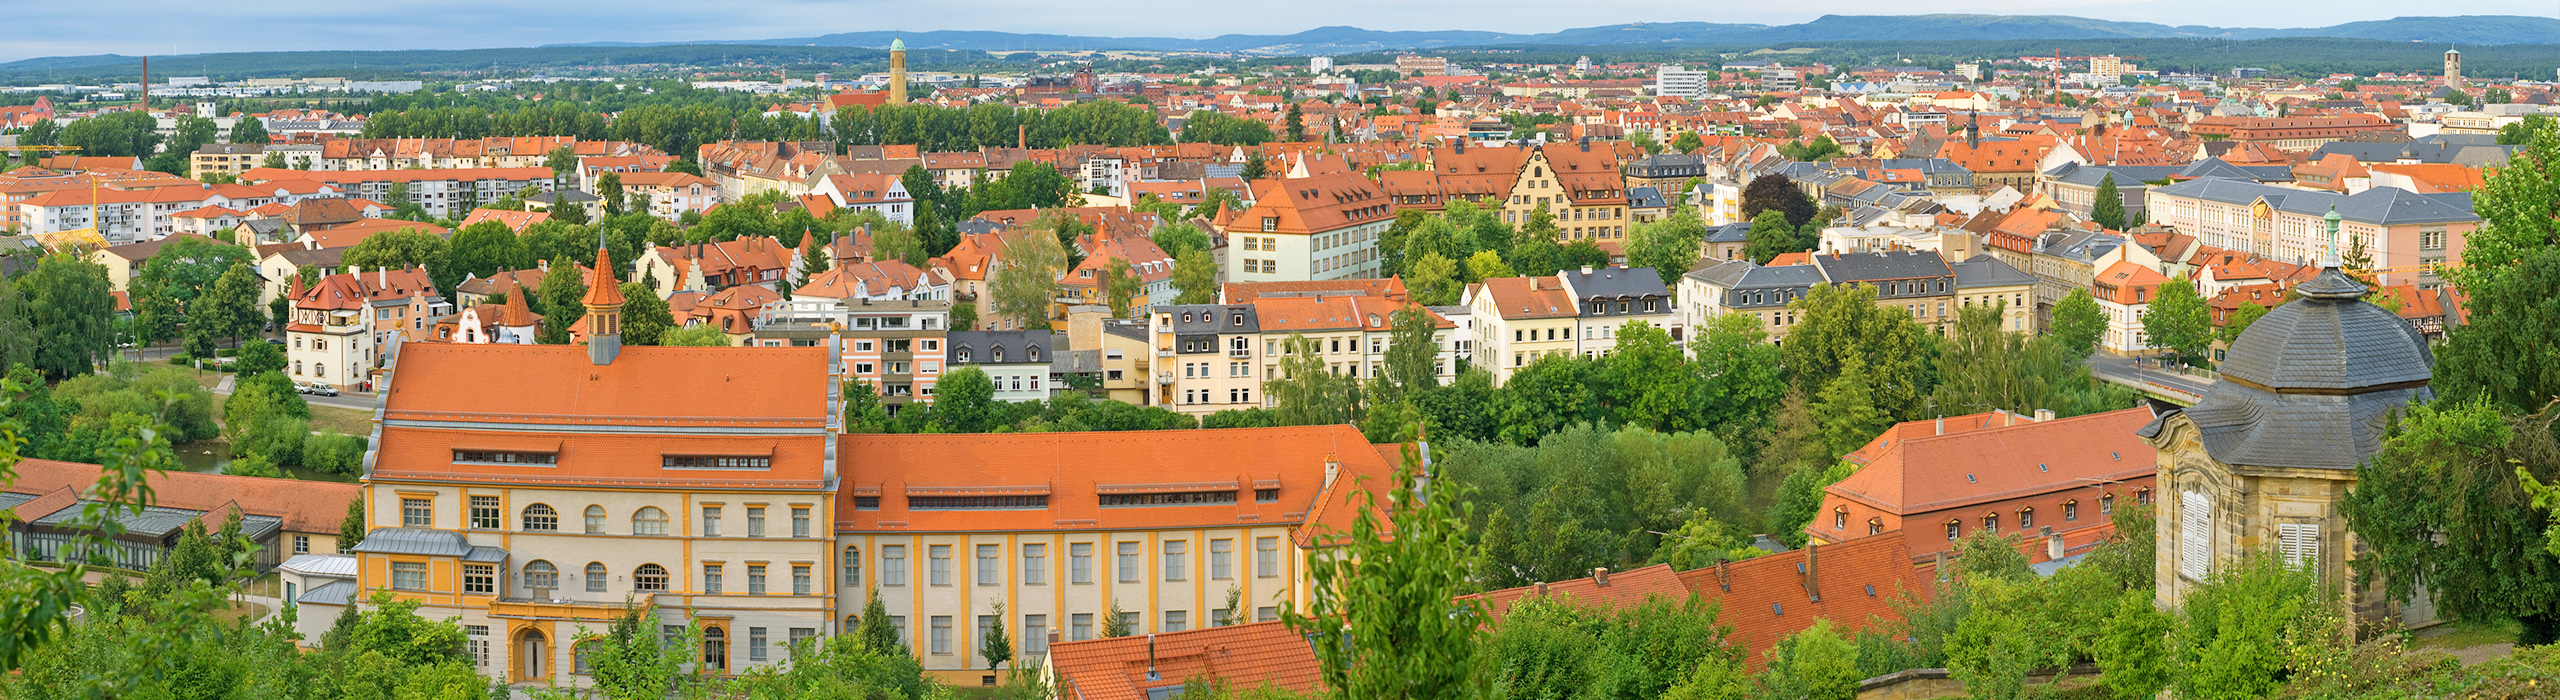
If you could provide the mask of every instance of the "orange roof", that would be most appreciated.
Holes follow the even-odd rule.
[[[212,510],[228,504],[239,504],[250,513],[280,517],[287,532],[336,533],[349,503],[357,498],[360,488],[357,484],[170,471],[149,473],[146,482],[153,491],[152,505],[195,510]],[[101,468],[97,465],[26,458],[14,465],[15,478],[0,488],[9,492],[47,494],[67,489],[84,492],[97,482]]]
[[[1800,251],[1796,252],[1782,253],[1774,257],[1765,267],[1773,267],[1811,264],[1810,251]]]
[[[2423,164],[2396,164],[2378,163],[2366,166],[2368,170],[2376,174],[2388,173],[2404,177],[2416,186],[2416,191],[2422,194],[2471,191],[2480,188],[2484,184],[2482,169],[2451,163]]]
[[[1766,654],[1780,639],[1811,627],[1817,620],[1828,619],[1845,633],[1867,627],[1876,618],[1894,618],[1893,604],[1906,592],[1927,598],[1934,595],[1929,571],[1913,565],[1905,539],[1894,530],[1880,535],[1752,558],[1684,572],[1679,575],[1690,591],[1720,605],[1719,621],[1734,628],[1729,638],[1746,649],[1746,663],[1754,672],[1766,664]]]
[[[617,308],[625,303],[625,298],[619,289],[620,282],[615,277],[608,250],[600,246],[597,252],[596,262],[593,268],[594,273],[583,301],[584,305],[590,308],[612,307]]]
[[[2119,261],[2096,275],[2094,281],[2100,300],[2127,305],[2149,303],[2157,294],[2157,287],[2167,281],[2167,277],[2150,268],[2131,261]]]
[[[2149,408],[2135,408],[2038,422],[2015,413],[1995,412],[1900,423],[1843,459],[1863,466],[1856,473],[1825,489],[1826,493],[1893,513],[1908,515],[2088,485],[2093,481],[2121,480],[2155,471],[2155,450],[2134,432],[2153,418]]]
[[[326,228],[306,230],[303,234],[313,238],[316,248],[339,248],[353,246],[376,234],[402,230],[414,230],[440,235],[450,233],[445,229],[431,224],[395,219],[362,219]]]
[[[1454,328],[1455,324],[1422,306],[1409,300],[1359,296],[1293,296],[1289,297],[1261,297],[1251,301],[1264,332],[1304,332],[1342,330],[1386,331],[1393,325],[1392,314],[1410,308],[1429,314],[1437,328]]]
[[[1597,571],[1594,576],[1488,592],[1472,597],[1482,601],[1489,616],[1498,622],[1510,608],[1529,598],[1556,598],[1576,606],[1608,608],[1634,607],[1654,598],[1676,601],[1687,599],[1692,593],[1669,564],[1658,564],[1622,572],[1607,573],[1607,582],[1602,584]]]
[[[1085,700],[1150,700],[1152,691],[1181,688],[1191,678],[1202,677],[1227,681],[1239,692],[1267,685],[1298,693],[1311,693],[1321,686],[1321,667],[1305,639],[1280,622],[1274,621],[1187,630],[1180,632],[1061,642],[1051,646],[1051,668],[1066,686],[1061,696]]]
[[[548,220],[551,216],[546,212],[505,210],[484,208],[475,208],[456,227],[467,228],[474,224],[486,221],[496,221],[519,233],[533,225]]]
[[[1399,276],[1382,279],[1370,278],[1306,281],[1230,282],[1222,285],[1222,296],[1226,303],[1248,303],[1262,296],[1311,296],[1317,294],[1378,297],[1392,299],[1406,298],[1407,290]]]
[[[1393,469],[1355,428],[1346,425],[1202,430],[945,435],[850,434],[839,437],[839,454],[860,456],[839,491],[836,528],[841,532],[969,532],[1074,529],[1135,529],[1322,524],[1346,532],[1351,508],[1329,508],[1330,514],[1311,516],[1319,503],[1340,500],[1352,487],[1378,489]],[[943,495],[1047,496],[1047,507],[1036,510],[910,510],[909,497]],[[1102,494],[1221,491],[1240,493],[1234,503],[1176,507],[1102,508]],[[1278,488],[1277,502],[1255,502],[1251,491]],[[1327,485],[1328,460],[1338,460],[1340,469]],[[877,509],[857,507],[863,497],[878,497]]]
[[[1505,319],[1523,319],[1569,317],[1577,315],[1578,306],[1559,280],[1544,276],[1495,278],[1483,280],[1481,293],[1490,296],[1497,312]]]

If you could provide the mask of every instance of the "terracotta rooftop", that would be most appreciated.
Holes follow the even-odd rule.
[[[1050,648],[1050,665],[1063,684],[1062,697],[1078,700],[1151,700],[1164,688],[1180,689],[1190,678],[1203,677],[1225,680],[1239,693],[1266,685],[1299,693],[1310,693],[1321,687],[1321,667],[1306,639],[1276,621],[1153,634],[1057,643]],[[1154,676],[1149,675],[1152,656]]]
[[[361,487],[357,484],[172,471],[150,473],[145,482],[153,489],[152,505],[193,510],[213,511],[227,504],[235,504],[251,513],[278,516],[288,532],[335,533],[344,517],[349,502],[357,498]],[[98,480],[101,467],[97,465],[25,458],[13,466],[17,477],[0,486],[0,490],[18,493],[49,494],[66,489],[84,493]]]

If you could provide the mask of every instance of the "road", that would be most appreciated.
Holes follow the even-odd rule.
[[[370,412],[375,408],[375,393],[343,392],[339,396],[307,395],[302,395],[308,404]],[[236,376],[226,375],[211,389],[212,393],[227,395],[232,392]]]
[[[2110,355],[2102,352],[2091,355],[2087,362],[2094,376],[2100,379],[2184,400],[2189,403],[2199,400],[2215,381],[2168,370],[2137,366],[2134,358]]]

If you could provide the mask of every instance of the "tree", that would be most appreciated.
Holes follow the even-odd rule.
[[[1671,149],[1676,152],[1687,154],[1692,153],[1704,147],[1703,139],[1694,131],[1684,131],[1674,138],[1671,144]]]
[[[1209,243],[1207,236],[1196,226],[1190,223],[1180,222],[1168,217],[1169,222],[1158,226],[1151,235],[1151,240],[1168,255],[1178,259],[1185,252],[1196,250],[1205,250]]]
[[[1302,143],[1307,140],[1303,114],[1299,104],[1293,103],[1288,106],[1284,119],[1284,130],[1288,141]]]
[[[1433,313],[1418,307],[1408,307],[1391,313],[1392,328],[1387,349],[1385,369],[1387,381],[1403,391],[1411,392],[1438,388],[1439,362],[1439,344],[1435,338],[1438,328]]]
[[[1858,682],[1862,679],[1857,667],[1857,648],[1835,630],[1830,619],[1820,619],[1804,630],[1779,641],[1769,652],[1767,669],[1760,680],[1768,697],[1802,700],[1851,700],[1857,696]]]
[[[1804,193],[1793,180],[1782,174],[1769,174],[1754,178],[1744,189],[1741,210],[1742,217],[1755,220],[1762,211],[1777,210],[1785,214],[1789,227],[1800,228],[1815,218],[1819,211],[1818,203]]]
[[[1822,440],[1832,455],[1845,455],[1857,449],[1892,425],[1892,418],[1876,406],[1870,386],[1864,359],[1855,353],[1844,356],[1840,373],[1824,385],[1812,409],[1821,427]]]
[[[1133,311],[1133,301],[1142,290],[1144,281],[1132,272],[1132,267],[1126,259],[1115,257],[1108,260],[1105,267],[1101,286],[1115,318],[1131,318]]]
[[[459,280],[464,277],[488,277],[502,270],[524,269],[531,266],[531,256],[517,233],[502,222],[490,220],[475,223],[456,232],[448,242],[445,265],[448,274]]]
[[[2285,679],[2287,662],[2305,646],[2324,646],[2338,643],[2334,623],[2327,612],[2332,603],[2310,571],[2289,565],[2281,556],[2255,556],[2214,572],[2205,582],[2188,591],[2175,614],[2179,617],[2168,642],[2173,691],[2177,697],[2210,698],[2254,698],[2271,696]]]
[[[1416,301],[1425,305],[1444,306],[1456,303],[1465,283],[1459,277],[1456,262],[1434,251],[1414,259],[1407,277],[1407,284]]]
[[[952,328],[959,330],[975,330],[978,320],[978,308],[974,298],[957,298],[951,310],[950,321]]]
[[[1067,269],[1067,255],[1056,239],[1045,231],[1028,230],[1005,242],[987,293],[992,295],[992,308],[997,315],[1012,319],[1025,329],[1048,330],[1056,292],[1056,283],[1062,270]]]
[[[104,268],[66,255],[49,256],[16,282],[26,301],[27,317],[37,339],[33,351],[35,367],[51,379],[63,379],[90,373],[97,364],[106,361],[116,340],[111,333],[115,307]]]
[[[2053,309],[2048,335],[2058,346],[2066,350],[2074,357],[2085,358],[2094,350],[2100,337],[2105,333],[2107,324],[2104,314],[2088,290],[2076,288],[2056,303]]]
[[[1929,336],[1898,306],[1889,309],[1876,305],[1877,287],[1864,283],[1853,285],[1816,285],[1792,305],[1803,313],[1783,347],[1786,364],[1801,385],[1817,392],[1827,388],[1833,378],[1844,374],[1852,356],[1856,356],[1871,392],[1873,405],[1888,418],[1914,419],[1925,414],[1925,402],[1935,383],[1930,371],[1934,346]]]
[[[1177,255],[1171,282],[1178,291],[1175,304],[1205,304],[1214,303],[1218,294],[1216,278],[1218,271],[1215,263],[1205,249],[1194,249]]]
[[[2462,259],[2465,268],[2456,274],[2456,283],[2466,287],[2484,286],[2479,278],[2515,264],[2532,253],[2560,244],[2560,128],[2553,128],[2550,116],[2536,115],[2526,122],[2515,125],[2525,147],[2483,180],[2482,186],[2473,193],[2474,209],[2483,221],[2479,229],[2467,234]]]
[[[573,191],[571,175],[579,168],[579,159],[572,145],[563,144],[546,154],[545,167],[552,171],[554,184],[552,191],[563,193]]]
[[[544,344],[569,344],[571,337],[570,332],[587,312],[583,302],[589,290],[582,269],[572,261],[557,261],[543,277],[539,285],[538,295],[542,305],[542,322],[536,333],[537,341]],[[666,345],[665,335],[661,335],[660,343]]]
[[[190,324],[211,335],[229,338],[236,343],[240,338],[257,336],[266,316],[258,303],[263,281],[250,262],[234,262],[195,303]]]
[[[2212,337],[2209,305],[2196,292],[2192,282],[2180,276],[2162,283],[2150,305],[2140,316],[2146,338],[2151,345],[2168,349],[2182,362],[2201,361]]]
[[[2560,477],[2560,445],[2552,438],[2552,409],[2537,406],[2538,413],[2512,417],[2501,415],[2497,404],[2481,399],[2411,406],[2376,455],[2359,472],[2359,482],[2340,507],[2362,546],[2354,561],[2360,581],[2380,577],[2392,598],[2407,601],[2417,585],[2424,585],[2442,611],[2460,619],[2516,619],[2523,627],[2518,644],[2545,644],[2560,640],[2560,576],[2560,557],[2546,548],[2546,532],[2554,521],[2548,510],[2533,507],[2519,474],[2545,483]]]
[[[1351,422],[1358,402],[1357,379],[1331,371],[1320,347],[1321,341],[1294,334],[1282,342],[1283,357],[1279,363],[1279,378],[1265,381],[1264,391],[1273,402],[1274,424],[1283,426],[1340,424]]]
[[[1259,153],[1249,155],[1242,169],[1239,173],[1240,178],[1248,181],[1269,178],[1270,172],[1267,159]]]
[[[1744,255],[1757,264],[1767,264],[1781,254],[1804,251],[1808,249],[1798,246],[1797,229],[1787,224],[1784,212],[1772,209],[1764,211],[1754,218],[1745,240]]]
[[[163,138],[157,131],[157,118],[143,112],[129,111],[101,115],[80,119],[60,128],[56,138],[60,145],[80,147],[82,155],[95,156],[148,158],[156,151]]]
[[[596,194],[602,201],[602,214],[608,218],[621,215],[626,212],[627,197],[618,172],[607,170],[598,177]]]
[[[920,268],[928,261],[927,248],[923,240],[910,228],[893,224],[872,229],[872,257],[877,260],[898,260]],[[802,274],[813,276],[829,269],[822,246],[811,249],[818,252],[802,256]]]
[[[247,115],[243,115],[237,118],[229,135],[229,142],[236,144],[270,144],[272,139],[261,118]]]
[[[1111,638],[1126,637],[1134,633],[1134,626],[1131,619],[1132,615],[1121,608],[1117,598],[1113,598],[1099,634],[1103,638]]]
[[[717,327],[709,324],[697,324],[667,331],[660,334],[657,345],[669,347],[724,347],[733,345],[726,334]]]
[[[1681,209],[1662,219],[1636,225],[1630,235],[1627,250],[1630,267],[1653,267],[1665,285],[1676,286],[1681,276],[1686,274],[1699,257],[1707,230],[1703,223],[1689,210]]]
[[[2090,219],[2107,229],[2121,231],[2126,229],[2128,220],[2122,196],[2112,173],[2104,176],[2098,186],[2091,212]]]
[[[623,282],[620,289],[626,301],[621,310],[623,344],[640,346],[658,345],[663,335],[675,329],[671,311],[665,301],[657,296],[656,290],[641,282]]]
[[[368,270],[424,268],[439,290],[451,291],[461,278],[448,263],[448,243],[442,236],[417,229],[403,229],[369,235],[341,256],[344,266]]]
[[[1516,273],[1506,264],[1498,253],[1489,250],[1475,252],[1467,261],[1468,278],[1475,281],[1490,279],[1514,277]]]
[[[252,263],[249,249],[196,237],[182,237],[164,244],[133,278],[130,290],[137,316],[138,331],[149,342],[178,337],[177,327],[181,319],[194,320],[197,300],[211,290],[223,275],[236,264]]]
[[[1477,697],[1483,690],[1482,676],[1477,673],[1478,637],[1484,631],[1472,600],[1460,598],[1481,554],[1468,539],[1466,522],[1474,515],[1466,492],[1446,479],[1423,479],[1413,448],[1406,447],[1404,465],[1377,492],[1354,488],[1345,505],[1355,510],[1350,533],[1326,533],[1342,542],[1338,552],[1310,558],[1309,567],[1316,594],[1307,611],[1283,609],[1284,625],[1312,642],[1326,687],[1352,698],[1456,699]]]
[[[362,542],[368,530],[363,497],[350,499],[340,525],[336,543],[336,553],[346,553]]]
[[[932,418],[943,433],[980,433],[992,431],[1003,414],[993,397],[994,385],[989,377],[977,366],[963,366],[947,372],[937,384]]]
[[[573,645],[586,649],[596,689],[609,698],[655,698],[676,696],[677,689],[686,683],[685,677],[708,669],[686,669],[700,659],[702,630],[698,622],[670,635],[659,623],[661,616],[655,606],[628,603],[603,634],[580,628]]]

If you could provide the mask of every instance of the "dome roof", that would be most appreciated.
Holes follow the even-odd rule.
[[[2269,311],[2233,341],[2220,368],[2222,377],[2197,405],[2182,411],[2198,430],[2207,453],[2224,464],[2352,470],[2377,451],[2392,415],[2409,403],[2429,401],[2432,357],[2424,340],[2398,315],[2360,299],[2367,288],[2331,266],[2295,289],[2303,297]],[[2143,432],[2155,436],[2164,423],[2156,421]]]

